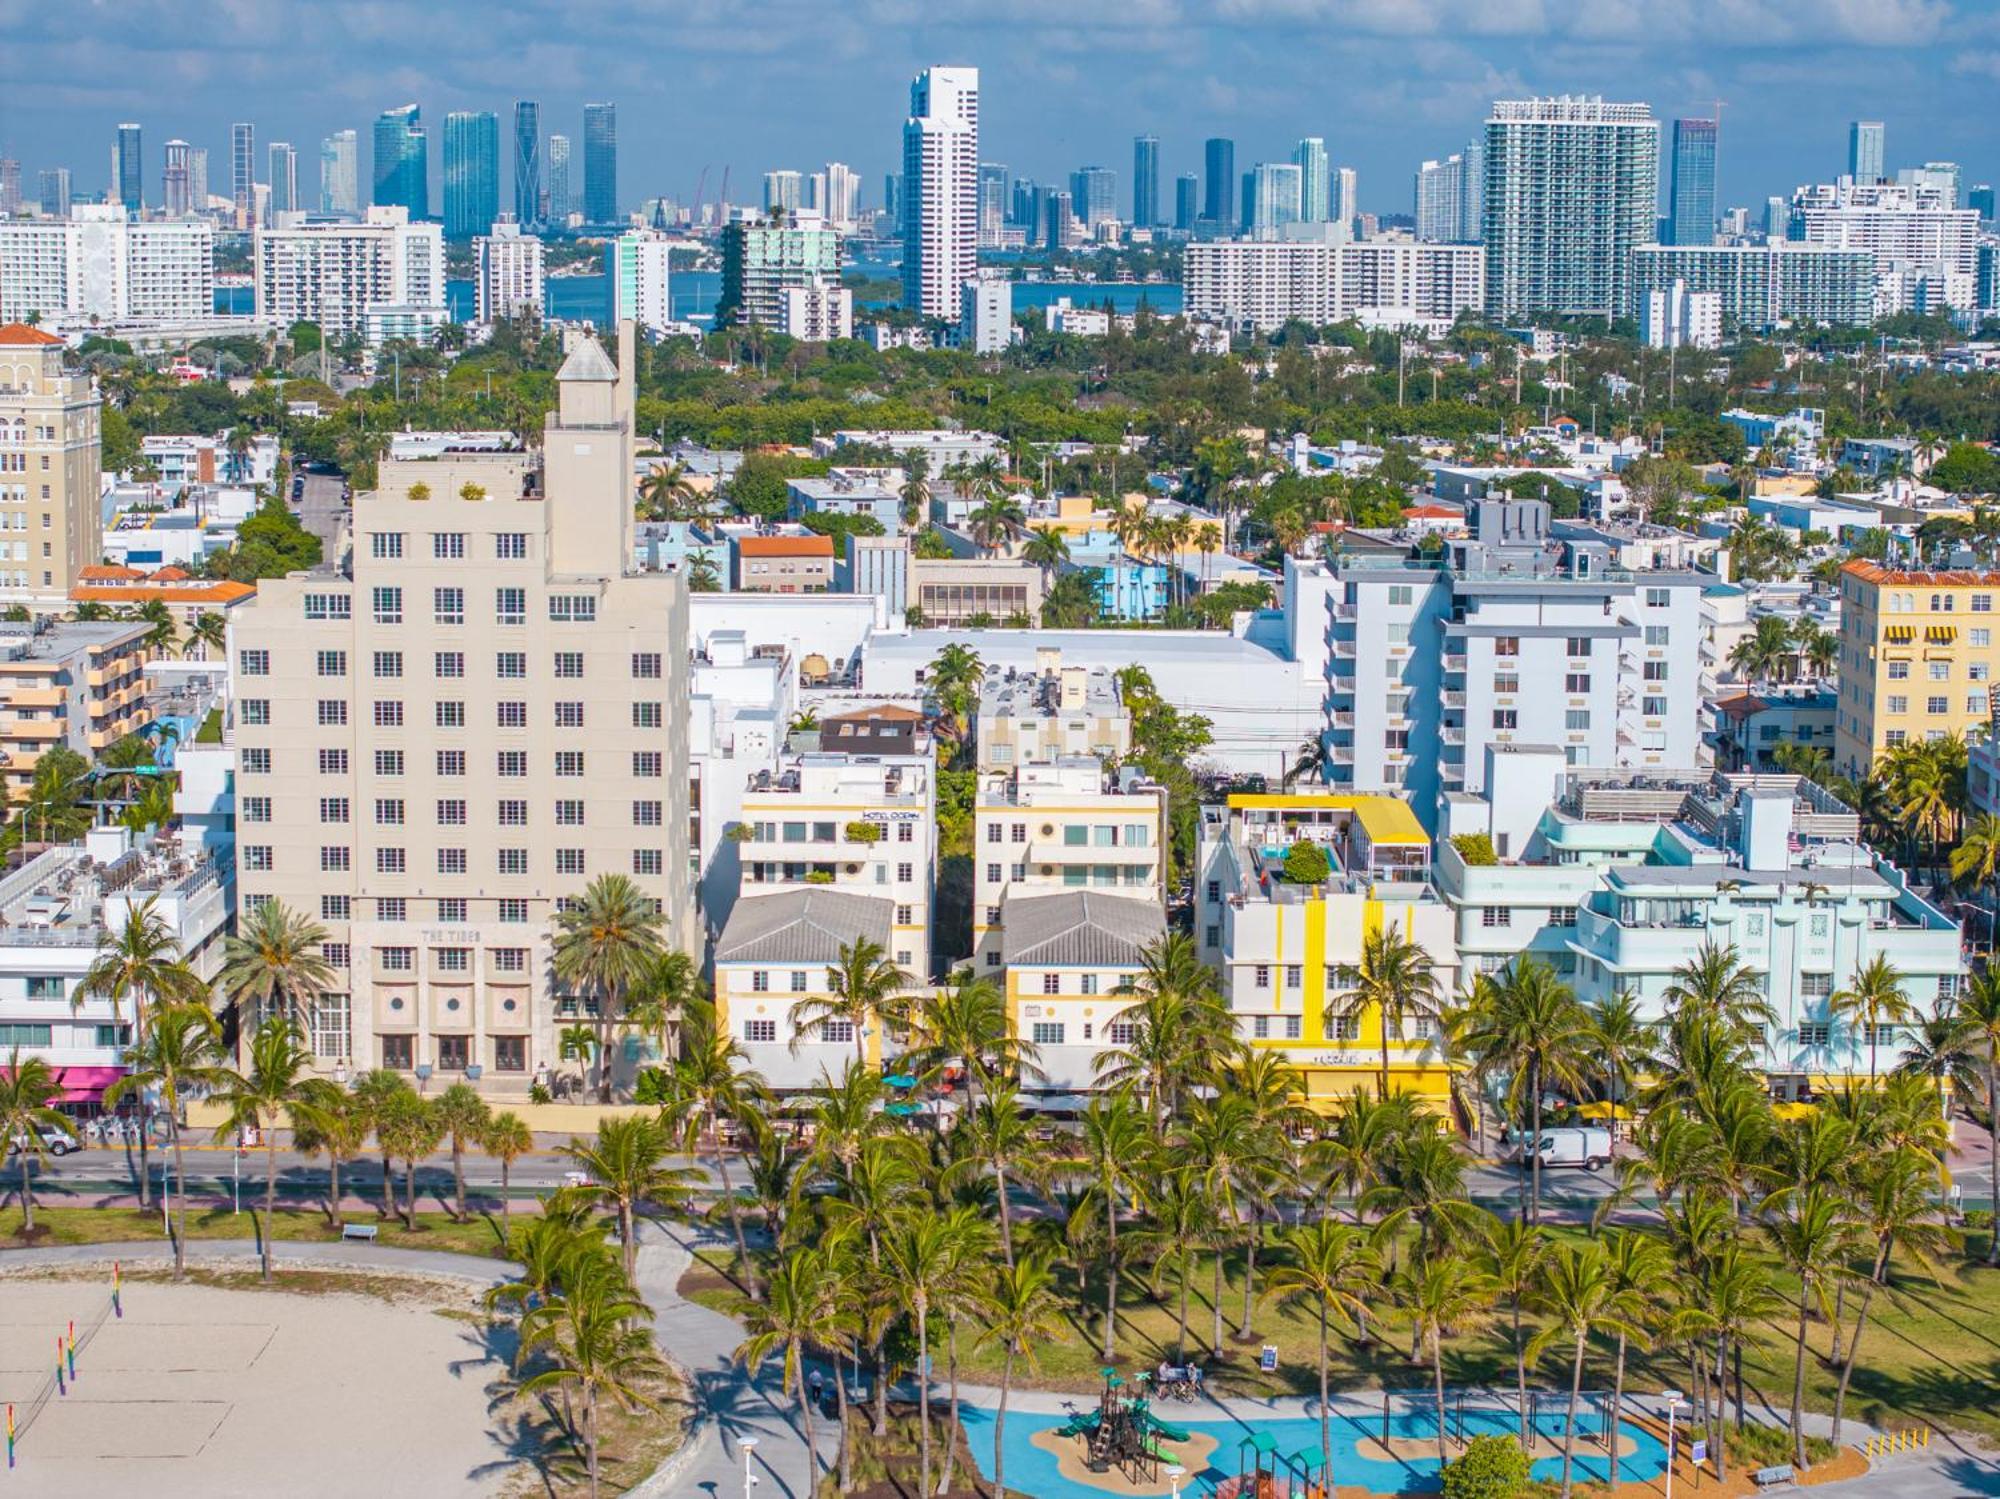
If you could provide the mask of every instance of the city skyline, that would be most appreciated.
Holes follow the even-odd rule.
[[[726,164],[740,183],[831,155],[852,161],[871,184],[898,163],[899,94],[915,71],[934,62],[978,67],[989,81],[982,156],[1047,181],[1094,161],[1119,167],[1121,208],[1129,204],[1132,138],[1159,135],[1162,180],[1200,169],[1203,138],[1233,138],[1239,162],[1286,161],[1300,137],[1324,136],[1331,161],[1358,169],[1363,211],[1404,213],[1411,172],[1462,145],[1494,98],[1577,92],[1648,102],[1661,120],[1708,115],[1724,100],[1717,203],[1751,205],[1844,168],[1850,119],[1885,120],[1890,164],[1957,159],[1972,181],[2000,172],[2000,140],[1982,92],[2000,72],[2000,38],[1975,17],[1931,0],[1862,7],[1839,0],[1778,10],[1694,0],[1647,12],[1645,28],[1556,0],[1477,11],[1450,0],[1390,8],[1351,7],[1334,0],[1241,0],[1225,29],[1172,4],[1118,8],[1018,0],[973,23],[928,22],[849,36],[843,19],[781,3],[763,24],[741,5],[721,3],[705,26],[618,8],[562,21],[536,7],[439,23],[475,50],[435,66],[410,58],[374,67],[385,43],[362,17],[245,7],[228,37],[197,50],[144,11],[116,37],[83,34],[75,17],[33,16],[0,66],[0,84],[17,106],[0,119],[0,149],[31,173],[66,165],[78,192],[102,192],[114,126],[134,120],[145,128],[147,201],[159,196],[159,145],[172,137],[219,151],[234,120],[254,120],[260,138],[312,143],[414,99],[428,120],[465,110],[510,114],[516,99],[539,101],[542,130],[578,138],[585,103],[615,100],[630,144],[621,168],[621,205],[661,195],[688,201],[706,164],[711,196]],[[687,61],[668,84],[628,44],[634,27]],[[1328,104],[1310,69],[1334,49],[1357,87]],[[300,76],[284,62],[303,40],[335,63]],[[1087,68],[1094,47],[1103,57],[1142,56],[1147,68]],[[736,63],[756,68],[762,91],[747,104]],[[621,24],[627,31],[595,56],[588,45]],[[156,87],[162,66],[176,70],[173,96]],[[881,100],[877,113],[854,112],[855,97]]]

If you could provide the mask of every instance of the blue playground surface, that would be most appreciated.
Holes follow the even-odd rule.
[[[1425,1411],[1400,1411],[1390,1415],[1390,1437],[1432,1441],[1432,1455],[1397,1461],[1372,1460],[1358,1453],[1358,1442],[1382,1436],[1382,1416],[1335,1414],[1331,1427],[1334,1481],[1388,1496],[1437,1491],[1439,1468],[1434,1452],[1435,1416]],[[1234,1476],[1238,1445],[1256,1435],[1269,1436],[1281,1457],[1303,1451],[1318,1459],[1321,1429],[1316,1417],[1246,1421],[1184,1418],[1176,1411],[1170,1418],[1174,1425],[1217,1442],[1210,1466],[1181,1480],[1183,1495],[1204,1495],[1215,1482]],[[1086,1499],[1106,1491],[1062,1477],[1055,1456],[1032,1444],[1035,1434],[1064,1427],[1071,1417],[1009,1411],[1006,1427],[1006,1473],[1009,1487],[1045,1499]],[[1580,1405],[1577,1419],[1581,1431],[1572,1465],[1576,1482],[1608,1480],[1608,1456],[1593,1435],[1601,1426],[1602,1416]],[[1664,1444],[1653,1433],[1625,1421],[1625,1432],[1637,1449],[1620,1460],[1620,1480],[1645,1481],[1665,1470]],[[1466,1435],[1516,1435],[1519,1420],[1512,1410],[1469,1407],[1448,1417],[1448,1431]],[[984,1477],[993,1478],[993,1411],[970,1404],[961,1406],[961,1419],[972,1451]],[[1535,1423],[1543,1434],[1559,1441],[1564,1415],[1558,1410],[1540,1413]],[[1560,1456],[1533,1463],[1534,1479],[1560,1480]]]

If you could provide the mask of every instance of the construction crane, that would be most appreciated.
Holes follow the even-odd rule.
[[[725,164],[717,203],[718,223],[726,220],[729,206],[728,195],[729,181],[731,168],[729,164]]]
[[[695,225],[699,223],[699,216],[704,195],[706,179],[709,170],[708,165],[704,164],[699,175],[697,186],[690,211],[690,225]]]

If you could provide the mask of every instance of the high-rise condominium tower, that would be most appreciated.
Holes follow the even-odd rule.
[[[299,199],[296,149],[288,142],[270,142],[267,148],[268,161],[269,211],[274,219],[277,214],[297,211],[302,205]]]
[[[552,134],[548,140],[548,165],[545,215],[548,222],[555,225],[563,225],[574,208],[574,198],[571,182],[571,140],[563,134]]]
[[[955,320],[959,314],[962,284],[972,279],[977,269],[979,76],[976,68],[935,66],[922,71],[911,85],[911,108],[905,124],[902,183],[903,308],[924,317]]]
[[[1301,218],[1308,222],[1321,222],[1333,217],[1328,157],[1323,137],[1302,138],[1296,146],[1292,160],[1299,169],[1301,180]]]
[[[1302,197],[1302,170],[1296,162],[1259,163],[1254,170],[1254,184],[1249,229],[1260,237],[1275,236],[1286,225],[1300,221]]]
[[[1351,224],[1360,214],[1358,195],[1358,171],[1350,167],[1341,167],[1332,174],[1331,199],[1328,216],[1338,222]]]
[[[1071,190],[1074,209],[1086,228],[1094,233],[1099,224],[1114,219],[1116,215],[1115,173],[1111,169],[1095,166],[1086,166],[1072,173]]]
[[[142,127],[136,123],[120,123],[117,128],[113,152],[112,193],[135,218],[143,208],[143,158]]]
[[[1465,164],[1462,156],[1455,154],[1441,161],[1427,160],[1422,163],[1416,176],[1414,200],[1417,238],[1421,241],[1443,243],[1457,242],[1465,237],[1461,211],[1464,199],[1463,182]]]
[[[1879,121],[1853,121],[1849,127],[1848,173],[1858,183],[1871,184],[1886,180],[1885,125]]]
[[[499,119],[493,112],[452,112],[446,116],[443,153],[445,234],[448,239],[465,240],[488,233],[499,214]]]
[[[164,151],[163,194],[162,199],[164,210],[169,217],[183,217],[194,210],[190,177],[190,146],[185,140],[175,139],[167,142]]]
[[[526,226],[538,223],[541,217],[540,112],[538,102],[525,100],[516,102],[514,110],[514,143],[513,158],[514,214],[517,223]]]
[[[1718,120],[1685,117],[1674,120],[1668,218],[1671,242],[1678,246],[1712,245],[1715,237],[1715,184],[1718,138]]]
[[[1640,103],[1609,103],[1596,96],[1561,96],[1496,102],[1485,126],[1484,242],[1487,248],[1488,313],[1503,317],[1542,312],[1579,316],[1615,317],[1629,309],[1632,248],[1651,242],[1656,232],[1659,132],[1648,106]]]
[[[323,139],[320,149],[320,209],[323,214],[357,217],[360,210],[358,183],[358,143],[356,131],[349,129],[336,132]]]
[[[1159,138],[1153,135],[1141,135],[1135,138],[1134,151],[1133,206],[1132,222],[1134,227],[1151,228],[1161,223],[1159,160]]]
[[[1175,178],[1175,198],[1174,227],[1178,230],[1187,231],[1192,230],[1200,214],[1200,181],[1195,173],[1183,173]]]
[[[1010,177],[1008,167],[1001,163],[981,162],[978,169],[978,224],[979,244],[981,248],[997,248],[1002,244],[1009,203]]]
[[[1237,185],[1234,164],[1234,141],[1228,138],[1209,138],[1205,144],[1205,173],[1202,217],[1220,227],[1230,224],[1234,218],[1233,203]]]
[[[607,226],[617,221],[618,209],[616,108],[612,103],[591,103],[584,106],[583,212],[587,223]]]
[[[231,125],[231,194],[237,228],[254,228],[256,200],[254,126],[248,122],[238,122]]]
[[[40,171],[38,178],[38,196],[42,215],[53,218],[66,218],[70,215],[72,194],[70,168],[58,167]]]
[[[375,121],[373,140],[373,203],[378,206],[403,206],[412,221],[428,217],[429,207],[427,134],[420,120],[420,107],[414,103],[385,111]]]

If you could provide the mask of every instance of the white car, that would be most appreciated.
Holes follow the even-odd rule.
[[[36,1131],[43,1147],[50,1155],[61,1156],[74,1152],[80,1148],[76,1139],[66,1132],[50,1126],[41,1126]],[[17,1133],[8,1141],[10,1154],[17,1154],[26,1148],[28,1136],[24,1133]]]

